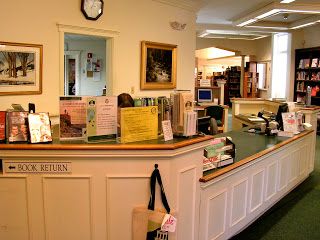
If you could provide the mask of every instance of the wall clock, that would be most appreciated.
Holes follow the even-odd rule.
[[[81,0],[81,10],[85,17],[89,20],[97,20],[103,13],[103,8],[104,4],[103,0]]]

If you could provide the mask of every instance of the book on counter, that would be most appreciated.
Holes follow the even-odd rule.
[[[33,143],[43,143],[52,142],[51,128],[50,123],[49,114],[45,112],[41,112],[43,113],[29,113],[28,118],[29,129],[30,135],[30,142]]]
[[[5,142],[6,140],[6,111],[0,111],[0,142]]]
[[[77,139],[84,139],[86,132],[86,108],[87,102],[86,97],[74,97],[68,96],[66,97],[60,97],[59,108],[60,106],[60,139],[66,140]]]
[[[13,111],[11,112],[7,112],[7,122],[8,130],[7,134],[9,143],[20,142],[27,142],[28,140],[29,134],[27,120],[28,116],[28,112],[24,111],[21,112],[17,111]]]

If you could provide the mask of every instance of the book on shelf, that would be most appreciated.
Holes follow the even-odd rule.
[[[314,68],[318,67],[318,60],[319,62],[318,58],[313,58],[311,63],[311,67]]]
[[[28,120],[30,136],[30,142],[33,143],[41,143],[52,142],[52,139],[50,121],[49,114],[45,112],[40,112],[42,113],[29,113],[28,116]]]
[[[6,111],[0,111],[0,142],[5,142],[6,140]]]
[[[304,59],[304,68],[309,68],[310,66],[310,59]]]
[[[25,111],[21,112],[16,111],[12,112],[8,112],[7,114],[8,134],[7,133],[9,143],[20,142],[27,142],[29,134],[27,120],[28,116],[28,112]]]

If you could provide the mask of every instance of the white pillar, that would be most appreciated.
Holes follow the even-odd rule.
[[[217,79],[218,88],[219,86],[220,88],[220,105],[224,105],[224,86],[226,82],[226,80],[221,79]]]

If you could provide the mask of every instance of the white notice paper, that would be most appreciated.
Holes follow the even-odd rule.
[[[173,135],[172,131],[171,122],[170,120],[166,120],[162,121],[162,127],[164,135],[164,140],[166,141],[171,140],[173,139]]]

